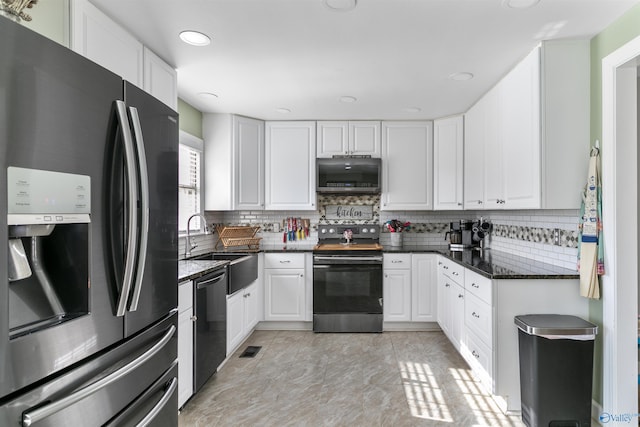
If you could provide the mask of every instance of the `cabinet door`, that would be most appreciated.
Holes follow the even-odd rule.
[[[486,105],[487,103],[484,98],[477,102],[465,115],[464,120],[464,173],[463,171],[464,185],[463,191],[464,199],[464,209],[476,210],[484,208],[485,190],[485,179],[484,175],[485,163],[485,125]]]
[[[124,29],[86,0],[72,1],[71,14],[72,26],[71,47],[74,51],[90,59],[139,87],[143,89],[143,45]]]
[[[540,49],[535,49],[504,78],[499,87],[500,103],[500,122],[502,146],[502,161],[504,189],[504,207],[508,209],[539,208],[541,201],[541,153],[540,130]]]
[[[437,321],[437,280],[436,255],[425,254],[419,255],[412,255],[411,302],[411,320],[421,322],[433,322]]]
[[[448,294],[449,301],[448,305],[450,310],[450,338],[456,349],[460,350],[464,340],[465,322],[465,291],[463,287],[455,283],[451,283]]]
[[[370,155],[373,157],[377,158],[381,157],[381,123],[378,121],[355,121],[353,122],[349,122],[349,150],[348,154],[359,155]]]
[[[148,48],[144,47],[143,53],[144,65],[144,90],[163,102],[171,108],[177,111],[177,74],[176,70],[164,61]]]
[[[244,318],[243,322],[244,336],[245,336],[257,325],[258,321],[258,300],[259,302],[258,286],[256,282],[245,289],[243,297],[244,299],[244,312],[243,314]]]
[[[316,143],[315,122],[266,122],[265,181],[265,208],[271,210],[314,210],[316,201],[316,184],[315,167]]]
[[[330,158],[334,155],[347,155],[349,150],[348,144],[349,132],[348,133],[349,127],[348,122],[344,121],[317,121],[317,158]]]
[[[239,291],[234,294],[227,297],[227,356],[233,353],[238,345],[241,343],[244,337],[244,300],[245,300],[243,291]]]
[[[434,121],[434,210],[461,210],[463,206],[463,116],[457,116]]]
[[[500,98],[498,93],[499,87],[503,83],[500,83],[485,95],[484,136],[485,147],[484,158],[484,209],[502,209],[504,205],[503,170],[502,144],[500,128]]]
[[[448,321],[450,317],[450,310],[448,306],[449,301],[447,297],[448,295],[448,290],[451,286],[451,284],[447,284],[447,278],[443,270],[444,262],[442,257],[438,257],[437,266],[437,322],[445,334],[449,335],[450,326]]]
[[[432,122],[382,122],[382,179],[381,210],[431,210],[433,206],[432,200],[433,156]]]
[[[178,290],[179,296],[178,335],[178,407],[181,408],[193,393],[193,304],[193,283],[189,281],[180,284]]]
[[[265,320],[270,321],[304,321],[306,316],[305,303],[305,282],[303,269],[269,269],[265,271]]]
[[[411,321],[411,269],[398,269],[396,270],[387,270],[384,272],[383,285],[383,317],[384,321]]]
[[[235,209],[264,209],[264,121],[241,117],[235,115],[233,120],[234,132],[234,160],[235,168],[234,172],[235,204]]]

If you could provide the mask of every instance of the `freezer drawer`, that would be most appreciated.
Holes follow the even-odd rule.
[[[156,395],[152,390],[154,386],[158,388],[157,380],[172,368],[177,359],[177,314],[175,312],[135,337],[96,357],[76,366],[64,374],[54,378],[22,394],[14,396],[0,407],[0,425],[51,427],[66,425],[98,426],[103,425],[121,414],[138,414],[139,410],[133,410],[131,406],[146,408],[149,403],[134,404],[139,401],[146,392]],[[170,393],[170,378],[161,387],[166,391],[159,394]],[[177,407],[177,396],[163,399],[172,399],[173,403],[169,402],[174,412]],[[157,404],[161,398],[156,398]]]

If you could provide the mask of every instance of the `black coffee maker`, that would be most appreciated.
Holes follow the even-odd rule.
[[[445,240],[449,239],[449,249],[452,251],[462,251],[467,249],[482,248],[485,236],[488,236],[491,226],[488,222],[481,219],[480,221],[462,220],[450,222],[450,228],[445,234]]]

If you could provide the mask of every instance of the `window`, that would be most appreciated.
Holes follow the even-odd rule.
[[[178,227],[180,233],[187,233],[187,222],[190,216],[196,213],[202,213],[202,161],[203,141],[180,130],[179,158],[178,203]],[[199,217],[194,217],[191,221],[190,226],[191,232],[204,231],[202,222]]]

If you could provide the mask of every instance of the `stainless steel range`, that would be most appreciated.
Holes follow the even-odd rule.
[[[383,316],[382,291],[382,247],[379,242],[380,227],[376,225],[321,225],[318,230],[319,244],[314,248],[313,263],[313,331],[318,332],[382,332]]]

